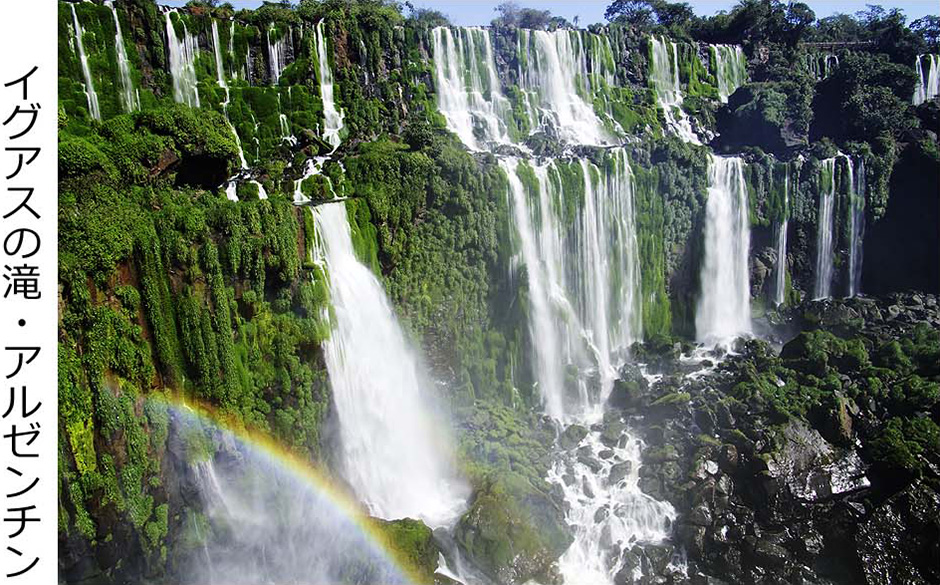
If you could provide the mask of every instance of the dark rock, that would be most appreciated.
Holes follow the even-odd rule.
[[[560,443],[563,449],[568,450],[577,446],[588,435],[588,431],[584,426],[574,424],[567,427],[560,437]]]
[[[614,485],[626,477],[632,470],[632,461],[626,461],[612,465],[608,478],[608,482],[610,485]]]

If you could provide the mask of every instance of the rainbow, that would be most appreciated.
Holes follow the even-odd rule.
[[[306,459],[287,449],[267,433],[256,429],[247,428],[231,414],[226,414],[209,405],[183,397],[163,394],[152,394],[148,399],[162,404],[182,415],[188,415],[230,434],[302,483],[332,505],[334,510],[357,527],[365,541],[371,546],[372,552],[397,571],[405,583],[416,584],[428,582],[410,560],[392,547],[386,534],[382,532],[360,503],[330,477]]]

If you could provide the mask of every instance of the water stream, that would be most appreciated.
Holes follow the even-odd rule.
[[[115,42],[118,70],[120,76],[121,86],[120,98],[125,112],[131,112],[140,109],[139,96],[134,87],[130,72],[130,67],[128,57],[124,43],[120,22],[116,8],[111,0],[106,0],[105,4],[111,9],[113,15],[116,31]]]
[[[708,193],[704,231],[704,252],[700,280],[701,290],[695,318],[697,339],[706,345],[727,344],[739,335],[751,332],[749,276],[748,258],[750,242],[750,225],[748,207],[747,187],[744,178],[744,160],[738,157],[723,157],[710,154],[708,172]]]
[[[98,99],[83,42],[84,31],[78,19],[74,4],[70,2],[69,6],[72,12],[75,40],[84,79],[84,86],[88,104],[89,113],[95,120],[101,120],[101,114]]]

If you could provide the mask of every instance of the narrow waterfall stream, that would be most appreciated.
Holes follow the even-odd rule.
[[[74,4],[69,4],[73,19],[74,38],[80,61],[84,80],[85,91],[87,98],[89,113],[95,120],[101,120],[101,114],[98,99],[83,42],[84,31],[78,19]]]
[[[175,10],[169,10],[165,14],[167,42],[169,57],[170,70],[173,82],[174,98],[176,102],[183,103],[191,107],[199,107],[200,103],[195,66],[196,50],[196,38],[190,34],[184,22],[180,22],[182,29],[182,40],[177,34],[172,19]]]
[[[861,282],[863,259],[863,244],[865,228],[865,216],[866,174],[864,160],[859,158],[849,202],[849,279],[848,296],[853,297],[861,293]]]
[[[704,256],[700,278],[701,290],[695,319],[697,340],[708,345],[728,343],[737,336],[751,332],[748,256],[750,243],[750,225],[748,211],[747,187],[743,176],[744,160],[738,157],[722,157],[709,154],[708,181],[708,193],[704,233]]]
[[[817,252],[814,293],[814,299],[821,299],[830,297],[833,272],[833,224],[834,218],[833,214],[836,191],[836,156],[822,161],[820,182],[816,248]]]
[[[918,79],[912,100],[912,104],[916,106],[921,104],[928,100],[932,99],[940,94],[940,55],[934,54],[923,54],[917,56],[915,63],[915,69]],[[926,62],[926,73],[925,70],[925,60]]]
[[[266,36],[267,50],[270,80],[272,85],[277,85],[279,81],[281,73],[286,65],[286,46],[284,37],[277,38],[272,42],[271,33],[275,30],[272,24],[265,32]]]
[[[312,207],[318,237],[317,260],[325,266],[330,284],[332,335],[324,345],[325,357],[339,420],[342,460],[345,477],[372,514],[384,518],[418,517],[434,527],[450,524],[463,510],[468,492],[451,467],[448,439],[436,423],[434,409],[428,406],[430,398],[421,388],[426,382],[413,349],[409,345],[380,283],[372,271],[356,258],[344,202]]]
[[[774,304],[779,307],[784,303],[786,287],[787,259],[787,237],[789,210],[789,183],[790,177],[789,166],[785,167],[783,190],[784,204],[784,217],[778,224],[776,230],[776,258],[774,296]]]
[[[130,72],[130,67],[128,57],[124,43],[122,31],[120,22],[116,8],[111,0],[107,0],[104,4],[111,9],[113,16],[116,30],[115,39],[115,45],[117,60],[118,70],[121,82],[121,91],[120,95],[124,112],[131,112],[140,109],[139,97],[134,87]]]
[[[322,138],[333,147],[334,151],[338,148],[342,140],[340,134],[344,125],[344,113],[336,107],[334,97],[333,75],[330,67],[324,28],[324,21],[320,20],[316,27],[316,48],[318,60],[320,93],[323,102],[324,116]]]

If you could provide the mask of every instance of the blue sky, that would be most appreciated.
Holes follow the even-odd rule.
[[[911,21],[929,14],[940,15],[940,4],[935,0],[899,0],[889,1],[867,0],[802,0],[812,7],[818,19],[838,13],[852,13],[865,9],[865,4],[880,4],[886,8],[901,8]],[[467,26],[488,24],[495,16],[494,8],[503,0],[412,0],[414,6],[437,9],[447,15],[454,24]],[[580,16],[581,26],[597,22],[604,22],[603,15],[611,0],[515,0],[519,6],[550,10],[554,14],[571,20],[576,16]],[[730,10],[738,0],[684,0],[690,3],[698,15],[711,15],[723,10]],[[237,8],[254,8],[261,4],[260,0],[229,0]],[[157,0],[162,4],[181,6],[185,4],[185,0]]]

